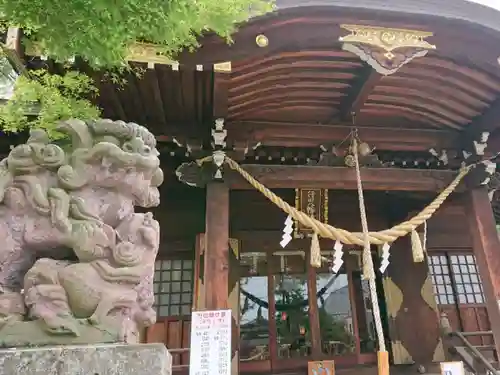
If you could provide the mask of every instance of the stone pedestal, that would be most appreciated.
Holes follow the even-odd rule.
[[[6,349],[0,350],[0,375],[143,375],[171,375],[171,356],[163,344],[141,344],[133,345],[111,344],[101,345],[69,346],[61,346],[30,348]]]

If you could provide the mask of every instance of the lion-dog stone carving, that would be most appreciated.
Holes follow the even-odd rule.
[[[159,246],[159,224],[150,213],[134,213],[134,206],[153,207],[159,204],[159,186],[163,181],[155,138],[147,129],[134,123],[106,120],[88,122],[70,120],[61,123],[57,130],[68,135],[69,145],[59,145],[51,141],[43,130],[32,130],[28,142],[15,147],[0,165],[0,346],[7,346],[120,342],[137,343],[139,330],[155,322],[153,287],[154,262]]]

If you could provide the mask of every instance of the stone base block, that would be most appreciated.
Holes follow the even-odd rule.
[[[144,375],[171,375],[171,356],[163,344],[136,344],[132,345],[114,344],[104,344],[100,345],[70,346],[59,346],[31,348],[16,348],[0,350],[0,375]]]

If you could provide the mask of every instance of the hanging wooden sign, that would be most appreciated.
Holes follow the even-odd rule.
[[[295,204],[295,208],[324,223],[328,223],[328,189],[296,189]],[[294,233],[296,238],[303,238],[312,235],[313,231],[309,228],[304,226],[299,222],[295,222],[295,231]]]
[[[308,375],[335,375],[335,368],[334,361],[332,360],[327,360],[323,361],[312,361],[308,362]]]

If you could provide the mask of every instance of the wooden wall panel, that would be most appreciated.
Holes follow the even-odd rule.
[[[251,190],[247,191],[230,191],[230,226],[231,232],[248,231],[269,231],[282,230],[287,215],[257,191]],[[353,231],[361,230],[357,192],[349,191],[329,190],[329,223],[342,228]],[[370,229],[377,230],[385,229],[385,221],[378,218],[385,216],[381,203],[385,203],[385,194],[381,192],[368,192],[365,198]],[[291,205],[295,205],[295,189],[275,189],[274,192]]]
[[[168,319],[156,323],[151,327],[148,328],[146,335],[146,343],[164,343],[167,349],[174,349],[189,348],[190,334],[190,327],[191,323],[189,319]],[[185,353],[184,354],[178,353],[180,354],[172,354],[173,365],[184,365],[189,363],[189,354]]]
[[[434,360],[443,360],[441,352],[436,354],[436,350],[441,350],[438,313],[429,283],[429,274],[426,262],[413,263],[410,240],[408,236],[399,239],[393,244],[391,249],[390,264],[387,270],[387,275],[384,285],[388,300],[389,327],[393,350],[394,363],[403,364],[407,363],[428,364]]]
[[[205,231],[205,189],[195,188],[186,186],[174,189],[164,188],[161,192],[161,201],[160,206],[152,210],[161,227],[161,238],[163,244],[173,239],[184,238],[195,238],[196,234],[201,233]]]
[[[469,231],[465,207],[462,196],[459,194],[452,199],[446,202],[433,216],[428,222],[427,247],[428,251],[439,250],[453,251],[455,250],[464,251],[462,250],[472,249],[472,240]]]
[[[182,348],[183,320],[173,320],[171,321],[167,321],[164,323],[166,326],[166,344],[167,348],[172,349],[177,349]],[[173,365],[181,365],[181,356],[177,354],[172,356]]]
[[[390,335],[393,340],[400,341],[412,359],[418,362],[428,362],[434,358],[438,347],[437,318],[435,311],[422,294],[428,275],[426,263],[414,264],[411,258],[411,250],[408,238],[403,238],[392,245],[388,277],[402,294],[401,306],[397,309],[390,325]],[[197,235],[205,231],[205,189],[185,188],[165,189],[162,193],[162,205],[154,212],[162,227],[160,256],[174,258],[195,250]],[[240,240],[240,251],[263,251],[278,250],[284,222],[286,215],[257,191],[230,191],[230,236]],[[436,251],[466,251],[472,248],[462,197],[455,194],[428,222],[427,249],[429,253]],[[370,231],[388,228],[389,216],[396,222],[402,221],[410,211],[421,210],[433,197],[426,199],[366,191],[366,204]],[[361,231],[356,191],[329,191],[329,223],[353,231]],[[479,306],[470,311],[466,310],[458,312],[451,307],[446,307],[451,324],[456,328],[463,327],[468,330],[489,329],[489,323],[485,308]],[[163,342],[181,347],[189,343],[188,328],[179,334],[174,332],[184,328],[185,322],[179,327],[168,322],[156,325],[148,330],[147,342]],[[290,204],[294,203],[295,193],[293,189],[274,191]],[[310,240],[294,240],[287,246],[288,250],[309,248]],[[321,246],[325,250],[332,247],[332,241],[322,239]],[[407,327],[414,327],[415,321],[423,328],[416,330]]]
[[[185,320],[184,319],[182,330],[183,330],[182,335],[182,348],[190,348],[191,321]],[[181,364],[188,364],[189,362],[189,353],[185,353],[181,354]]]

